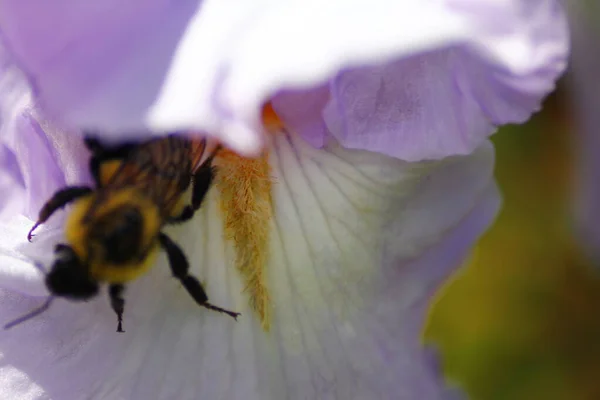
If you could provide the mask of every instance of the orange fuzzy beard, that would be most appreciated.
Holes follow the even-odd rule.
[[[268,161],[268,152],[264,152],[260,157],[252,159],[242,157],[228,150],[223,149],[214,160],[217,171],[215,185],[220,193],[220,207],[223,214],[225,237],[233,242],[236,253],[236,267],[241,273],[246,283],[245,291],[249,296],[250,307],[258,316],[265,331],[270,330],[272,305],[267,284],[267,273],[266,269],[269,261],[269,251],[271,224],[273,213],[271,168]]]

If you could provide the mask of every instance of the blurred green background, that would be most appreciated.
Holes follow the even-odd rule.
[[[525,125],[505,128],[494,136],[497,153],[496,176],[505,201],[495,224],[480,241],[469,261],[441,291],[431,311],[429,323],[425,331],[426,340],[435,342],[441,348],[446,375],[451,380],[460,383],[474,400],[596,400],[600,399],[600,272],[594,272],[572,238],[571,195],[571,160],[574,155],[574,138],[567,108],[568,101],[563,90],[559,90],[546,100],[544,108]]]

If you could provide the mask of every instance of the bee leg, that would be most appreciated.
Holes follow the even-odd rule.
[[[125,301],[122,295],[125,288],[123,284],[113,284],[109,286],[109,293],[111,305],[112,308],[117,315],[118,319],[118,323],[117,332],[125,332],[122,328],[122,322],[124,310]]]
[[[215,168],[206,163],[194,174],[192,188],[192,204],[184,207],[183,211],[179,216],[171,218],[169,222],[172,223],[180,223],[192,219],[195,213],[200,207],[212,184],[215,173]]]
[[[240,313],[233,312],[213,305],[208,302],[208,297],[201,284],[195,277],[189,274],[189,264],[187,259],[180,247],[175,243],[164,233],[160,233],[159,238],[160,244],[166,252],[172,272],[175,278],[179,279],[188,292],[198,304],[208,309],[227,314],[237,320]]]
[[[193,180],[192,204],[191,206],[195,211],[199,209],[213,182],[216,171],[215,167],[211,166],[209,163],[205,163],[194,175]]]
[[[50,200],[45,203],[40,212],[37,221],[29,232],[27,237],[30,242],[33,235],[33,231],[41,224],[47,221],[54,212],[76,199],[92,192],[91,187],[75,186],[71,186],[62,189],[55,193]]]
[[[186,205],[188,206],[185,206],[182,212],[179,216],[175,217],[171,217],[168,221],[168,223],[173,224],[181,223],[189,220],[193,218],[195,211],[190,205]]]

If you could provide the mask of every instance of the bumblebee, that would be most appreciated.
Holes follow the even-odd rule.
[[[110,303],[118,319],[117,332],[123,332],[122,325],[125,302],[123,295],[126,284],[143,274],[152,266],[160,249],[166,252],[172,275],[180,281],[197,304],[208,309],[227,314],[235,319],[241,314],[215,306],[208,302],[208,296],[198,279],[189,274],[189,264],[183,251],[171,238],[160,230],[167,225],[188,221],[199,208],[212,183],[214,172],[212,161],[220,146],[209,154],[206,140],[190,138],[176,134],[139,143],[128,143],[113,147],[105,146],[93,136],[86,136],[84,142],[92,154],[89,167],[96,187],[74,186],[64,188],[55,193],[42,208],[37,221],[27,236],[30,241],[35,229],[50,218],[55,211],[71,203],[73,207],[66,223],[66,242],[55,246],[55,261],[44,279],[51,296],[43,307],[5,326],[11,327],[46,310],[55,296],[75,301],[85,301],[97,296],[101,284],[107,284]],[[192,185],[192,203],[187,205],[183,195]]]

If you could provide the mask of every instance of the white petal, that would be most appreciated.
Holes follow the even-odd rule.
[[[13,66],[0,65],[0,119],[0,189],[3,194],[0,206],[3,216],[10,216],[22,211],[25,200],[25,192],[23,186],[23,179],[19,170],[18,163],[14,154],[6,143],[6,138],[12,136],[17,129],[17,122],[18,118],[30,101],[31,97],[27,83],[25,78],[19,70]],[[0,61],[7,57],[0,45]]]
[[[60,232],[40,230],[39,241],[36,236],[36,246],[31,245],[27,239],[27,234],[33,225],[32,221],[22,216],[17,216],[0,222],[0,240],[2,244],[0,248],[0,287],[26,294],[36,296],[46,296],[47,291],[43,283],[43,273],[34,266],[34,262],[47,262],[51,260],[53,246],[57,239],[61,236]]]
[[[442,399],[446,392],[420,352],[419,333],[429,296],[465,255],[475,239],[490,222],[499,204],[492,178],[493,150],[488,143],[471,156],[436,163],[412,164],[371,153],[345,150],[334,145],[317,151],[295,135],[276,135],[271,160],[275,182],[273,187],[275,208],[268,278],[274,309],[272,330],[266,334],[248,307],[248,298],[241,292],[245,284],[233,267],[235,254],[230,243],[225,241],[216,190],[211,191],[199,217],[188,224],[167,230],[183,245],[213,304],[243,312],[238,321],[198,308],[170,275],[162,255],[155,269],[130,287],[127,297],[124,334],[115,334],[115,318],[104,297],[84,305],[59,301],[43,316],[0,334],[1,361],[11,369],[0,370],[0,394],[19,386],[24,400],[38,398],[24,393],[36,384],[49,398],[70,399],[261,399]],[[0,296],[3,317],[28,310],[34,303],[4,293]]]

